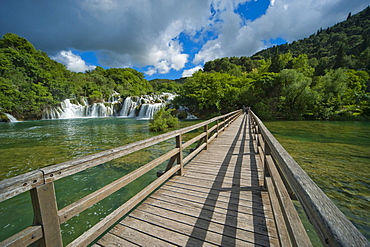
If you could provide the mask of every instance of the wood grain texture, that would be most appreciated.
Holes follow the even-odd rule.
[[[39,224],[38,226],[33,226],[29,227],[7,239],[1,242],[0,241],[0,246],[5,247],[27,246],[37,241],[43,237],[43,233],[42,228]]]
[[[143,246],[242,246],[280,246],[279,240],[268,194],[261,186],[263,179],[260,174],[262,170],[261,164],[253,149],[253,141],[246,115],[244,115],[236,119],[234,123],[228,126],[227,131],[223,132],[208,145],[208,149],[201,152],[186,165],[184,171],[184,176],[175,176],[169,180],[109,232],[125,240]],[[106,242],[98,239],[97,244],[105,246]],[[203,144],[198,148],[204,148]]]
[[[270,148],[271,154],[283,176],[295,194],[305,210],[307,215],[319,236],[324,246],[370,246],[369,242],[338,208],[313,181],[307,174],[294,160],[289,154],[268,130],[261,121],[251,110],[249,114],[250,114],[258,126],[258,129],[263,137],[264,141]]]

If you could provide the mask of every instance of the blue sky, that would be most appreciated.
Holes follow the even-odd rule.
[[[356,13],[368,6],[368,0],[229,0],[65,0],[20,0],[14,1],[0,0],[0,35],[10,32],[18,34],[33,43],[37,49],[44,51],[55,60],[64,64],[72,71],[83,71],[93,69],[98,65],[105,68],[118,67],[123,68],[130,67],[142,72],[148,80],[159,78],[175,79],[190,75],[201,68],[208,61],[223,57],[240,56],[250,56],[260,50],[271,46],[293,41],[307,37],[321,28],[325,28],[346,19],[349,12]]]

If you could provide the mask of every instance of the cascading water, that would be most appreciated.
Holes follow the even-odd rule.
[[[138,105],[140,101],[140,99],[139,97],[127,97],[124,101],[122,108],[120,112],[119,116],[124,117],[135,117],[135,110]],[[134,99],[136,98],[136,100]]]
[[[123,117],[138,117],[138,119],[149,119],[153,117],[154,113],[171,101],[176,96],[168,93],[164,93],[161,95],[144,95],[139,97],[137,96],[128,97],[124,100],[116,93],[109,98],[108,102],[100,103],[94,103],[90,105],[86,98],[82,98],[79,102],[77,99],[67,99],[62,102],[59,107],[45,110],[43,119],[66,119],[73,118],[96,117],[108,117],[112,116]]]
[[[162,103],[155,103],[153,104],[143,104],[140,109],[138,116],[139,119],[143,119],[144,120],[153,118],[155,112],[156,112],[161,109],[165,105]]]
[[[10,123],[11,122],[19,122],[15,117],[7,113],[4,113],[7,117]]]

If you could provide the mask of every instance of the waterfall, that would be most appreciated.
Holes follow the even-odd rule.
[[[135,101],[135,100],[132,99],[132,97],[127,97],[124,101],[123,106],[119,114],[119,116],[126,117],[135,117],[135,109],[137,106],[139,102],[139,99]]]
[[[149,119],[153,117],[154,113],[171,101],[176,96],[168,93],[164,93],[160,95],[147,95],[127,97],[123,100],[118,93],[114,93],[109,99],[108,102],[100,103],[94,103],[90,105],[86,98],[81,98],[80,100],[74,99],[66,99],[57,107],[45,109],[43,119],[68,119],[73,118],[96,117],[111,117],[111,116],[136,118],[143,119]],[[136,109],[139,109],[138,115]]]
[[[143,119],[144,120],[153,118],[155,112],[159,110],[166,105],[163,103],[155,103],[153,104],[143,104],[140,108],[140,110],[138,116],[139,119]]]
[[[19,122],[15,117],[10,114],[6,113],[4,113],[7,117],[10,122]]]

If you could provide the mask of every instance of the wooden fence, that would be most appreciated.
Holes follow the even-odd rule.
[[[282,246],[312,246],[309,240],[292,202],[291,198],[297,198],[302,206],[309,220],[315,229],[324,247],[325,246],[370,246],[369,242],[312,180],[306,173],[295,161],[268,130],[257,116],[251,111],[249,111],[253,130],[256,140],[256,144],[255,151],[260,154],[261,161],[264,166],[264,185],[268,190],[278,228],[278,233]]]
[[[12,178],[0,181],[0,202],[30,190],[34,215],[34,224],[0,243],[0,246],[26,246],[30,245],[59,247],[63,246],[60,225],[123,187],[164,162],[169,160],[166,170],[161,176],[138,193],[68,245],[69,246],[87,246],[112,226],[169,178],[176,173],[182,175],[184,165],[202,150],[207,148],[208,144],[233,121],[242,113],[238,110],[189,127],[163,134],[147,139],[80,158],[34,171]],[[54,185],[54,181],[72,175],[90,168],[121,157],[172,138],[176,138],[176,147],[170,151],[111,183],[75,202],[63,208],[58,211]],[[183,144],[182,136],[187,133],[203,127],[205,131]],[[183,150],[198,141],[197,147],[185,157],[183,157]],[[209,128],[213,123],[213,127]]]

